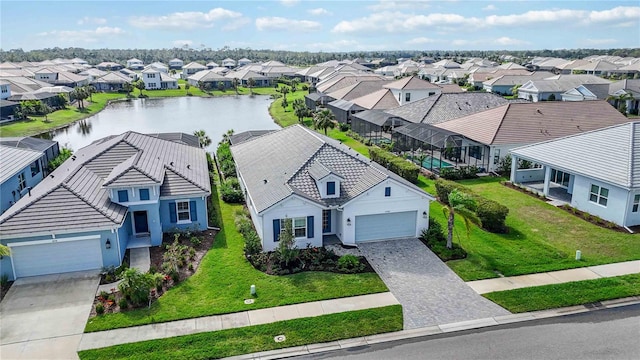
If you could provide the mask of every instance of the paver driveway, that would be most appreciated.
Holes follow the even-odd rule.
[[[0,304],[0,359],[77,359],[76,353],[96,292],[99,280],[98,272],[77,272],[73,273],[23,278],[15,282]]]
[[[479,295],[467,285],[432,252],[416,238],[358,244],[359,249],[403,307],[405,329],[409,329],[491,317],[509,314],[506,310]]]

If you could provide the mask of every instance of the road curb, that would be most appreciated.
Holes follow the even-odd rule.
[[[462,331],[467,330],[492,327],[500,325],[568,315],[619,307],[640,304],[640,295],[626,298],[603,301],[595,303],[531,312],[506,315],[432,326],[427,327],[346,339],[323,343],[319,343],[241,355],[225,358],[229,360],[256,360],[277,359],[303,355],[308,355],[328,351],[338,350],[371,345],[381,343]]]

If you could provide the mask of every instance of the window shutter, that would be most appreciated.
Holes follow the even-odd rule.
[[[170,202],[169,205],[170,223],[175,223],[177,222],[177,218],[176,203],[174,202]]]
[[[197,208],[196,201],[190,201],[190,219],[193,223],[193,221],[197,221]]]
[[[273,222],[274,241],[275,242],[279,241],[280,231],[280,219],[274,219]]]
[[[385,197],[389,197],[391,194],[391,187],[385,187]]]
[[[307,238],[313,238],[314,236],[314,217],[312,216],[308,216],[307,219]]]

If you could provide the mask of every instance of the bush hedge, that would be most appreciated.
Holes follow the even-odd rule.
[[[229,177],[231,178],[226,179],[221,186],[221,194],[222,200],[228,203],[240,203],[244,202],[244,198],[238,179],[234,177]]]
[[[370,158],[384,167],[405,179],[415,184],[418,182],[418,177],[420,170],[418,166],[383,149],[372,147],[369,151]]]
[[[455,180],[472,179],[477,177],[477,173],[479,172],[479,168],[476,166],[467,166],[469,167],[453,168],[441,168],[440,172],[440,176],[445,179],[450,180]]]
[[[471,190],[464,186],[451,181],[440,179],[438,179],[435,184],[438,197],[443,203],[447,204],[449,193],[455,189],[463,193],[471,195],[476,202],[477,205],[476,214],[482,222],[482,227],[489,232],[498,233],[503,233],[507,231],[507,228],[505,223],[509,210],[507,207],[492,200],[487,199],[479,195],[472,192]]]
[[[236,177],[236,170],[235,165],[230,149],[230,145],[227,143],[221,143],[218,147],[216,153],[222,175],[226,178],[229,177]]]

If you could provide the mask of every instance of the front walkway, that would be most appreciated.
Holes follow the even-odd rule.
[[[636,273],[640,273],[640,260],[623,262],[565,270],[517,276],[489,279],[467,282],[467,284],[479,294],[487,293],[497,291],[510,290],[527,287],[555,284],[577,281],[588,280],[632,274]]]
[[[299,318],[310,317],[395,305],[399,304],[398,300],[390,292],[312,302],[269,308],[219,315],[188,319],[162,323],[83,334],[78,350],[85,350],[156,339],[168,338],[177,336],[264,324]]]
[[[463,282],[456,274],[422,243],[417,238],[364,243],[359,244],[359,249],[403,307],[405,329],[413,329],[428,326],[472,320],[511,314],[504,309],[479,295]]]

